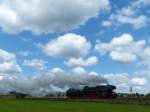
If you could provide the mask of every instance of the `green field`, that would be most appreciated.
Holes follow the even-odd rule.
[[[150,112],[150,106],[139,105],[115,104],[102,103],[86,102],[77,102],[57,101],[39,100],[0,100],[0,112]]]

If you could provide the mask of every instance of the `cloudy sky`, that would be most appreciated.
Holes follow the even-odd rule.
[[[42,91],[63,91],[70,87],[79,87],[82,85],[96,85],[107,82],[117,86],[117,92],[129,92],[129,87],[132,86],[134,92],[146,93],[150,92],[150,0],[56,0],[0,0],[0,92],[3,93],[13,90],[21,92],[36,94]]]

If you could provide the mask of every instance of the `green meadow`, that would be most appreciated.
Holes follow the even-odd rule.
[[[76,102],[70,101],[60,101],[42,100],[0,100],[0,112],[150,112],[150,106],[142,105],[123,104],[118,104],[102,103],[90,102],[86,102],[74,101]]]

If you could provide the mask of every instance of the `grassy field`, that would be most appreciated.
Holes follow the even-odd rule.
[[[150,106],[139,105],[135,105],[119,104],[113,104],[103,103],[85,102],[77,102],[57,101],[39,100],[0,100],[0,112],[150,112]]]

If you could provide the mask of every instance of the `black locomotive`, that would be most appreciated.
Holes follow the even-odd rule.
[[[71,99],[105,99],[109,98],[108,99],[112,98],[116,98],[117,96],[117,95],[114,91],[116,88],[116,86],[110,85],[99,85],[101,86],[91,87],[86,86],[82,89],[77,89],[71,88],[66,91],[66,96]]]

